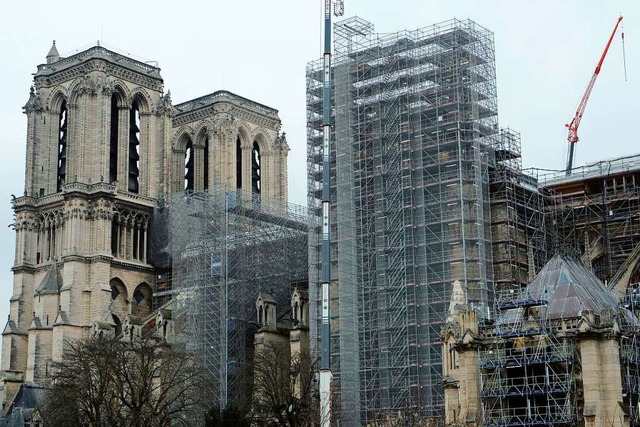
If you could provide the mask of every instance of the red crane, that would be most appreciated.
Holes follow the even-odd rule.
[[[621,15],[617,21],[593,74],[581,99],[574,117],[570,123],[565,125],[568,129],[569,155],[566,170],[566,174],[568,177],[571,173],[573,162],[574,148],[575,144],[579,139],[577,132],[590,95],[596,80],[600,72],[603,63],[618,27],[623,18]]]

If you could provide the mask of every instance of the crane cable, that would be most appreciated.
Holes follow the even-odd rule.
[[[622,47],[623,53],[623,64],[624,70],[625,82],[627,82],[627,78],[626,59],[625,47],[624,28],[624,23],[622,23],[621,28]]]

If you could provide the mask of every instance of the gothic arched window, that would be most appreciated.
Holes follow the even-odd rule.
[[[236,141],[236,188],[241,190],[242,186],[242,158],[241,141],[239,135]]]
[[[117,95],[113,94],[111,98],[110,132],[110,141],[109,164],[109,182],[110,184],[117,180],[118,164],[118,131],[119,127],[118,124],[119,120],[118,99]]]
[[[117,315],[113,314],[112,313],[112,318],[115,326],[114,327],[116,336],[120,336],[122,332],[122,323],[120,319]]]
[[[251,158],[252,160],[251,164],[252,168],[252,175],[251,173],[252,181],[252,194],[261,194],[261,160],[260,149],[258,143],[254,141],[253,145]]]
[[[60,108],[58,125],[59,137],[57,167],[57,192],[61,191],[66,178],[67,141],[67,128],[68,114],[66,101],[63,101]]]
[[[203,188],[205,191],[209,189],[209,141],[208,136],[206,139],[205,137],[204,148],[204,152],[203,173]]]
[[[147,316],[151,312],[152,306],[152,298],[153,292],[150,286],[145,283],[141,283],[135,288],[133,295],[133,304],[132,314],[134,314],[142,317]]]
[[[120,296],[124,302],[128,299],[128,293],[125,285],[121,280],[117,278],[110,279],[111,299],[116,301]]]
[[[120,226],[118,217],[114,217],[112,220],[111,243],[111,250],[113,256],[119,256],[120,250],[121,227]]]
[[[190,192],[194,191],[194,167],[195,163],[194,154],[194,149],[191,140],[188,140],[186,145],[184,162],[185,166],[185,175],[184,179],[185,185],[185,192]]]
[[[135,193],[139,193],[139,174],[140,158],[139,154],[140,136],[140,113],[138,101],[133,101],[130,111],[129,142],[129,149],[128,158],[129,162],[128,183],[128,190]]]

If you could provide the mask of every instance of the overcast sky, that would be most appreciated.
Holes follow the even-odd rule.
[[[322,56],[321,29],[323,0],[251,0],[111,1],[105,3],[33,0],[4,2],[0,16],[0,88],[0,146],[4,149],[0,161],[0,319],[6,319],[11,294],[14,241],[10,195],[24,192],[24,160],[27,117],[22,112],[37,65],[43,63],[54,39],[62,57],[91,47],[100,39],[103,46],[145,61],[158,61],[162,76],[176,104],[223,88],[279,110],[291,149],[289,157],[289,199],[295,203],[306,204],[305,62]],[[471,19],[494,32],[496,52],[499,124],[521,132],[524,167],[562,169],[566,161],[566,124],[571,119],[620,12],[624,17],[628,79],[625,83],[620,32],[616,36],[592,94],[579,133],[575,165],[590,163],[603,159],[640,153],[637,125],[640,121],[640,0],[505,0],[501,1],[425,0],[345,0],[345,17],[357,15],[374,23],[377,32],[391,32],[422,27],[453,18]]]

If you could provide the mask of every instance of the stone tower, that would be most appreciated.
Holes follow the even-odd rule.
[[[158,201],[178,192],[205,191],[218,187],[239,192],[241,197],[286,201],[287,156],[288,146],[276,110],[222,90],[173,107],[169,93],[165,94],[159,68],[97,46],[66,58],[61,58],[54,43],[43,64],[38,66],[29,98],[24,108],[28,123],[24,196],[14,199],[16,242],[13,287],[9,318],[2,334],[2,379],[4,386],[3,406],[5,410],[22,382],[40,382],[47,378],[50,361],[61,359],[65,340],[85,336],[95,322],[109,322],[118,333],[124,320],[130,314],[144,317],[151,314],[154,288],[155,267],[148,261],[148,226]]]

